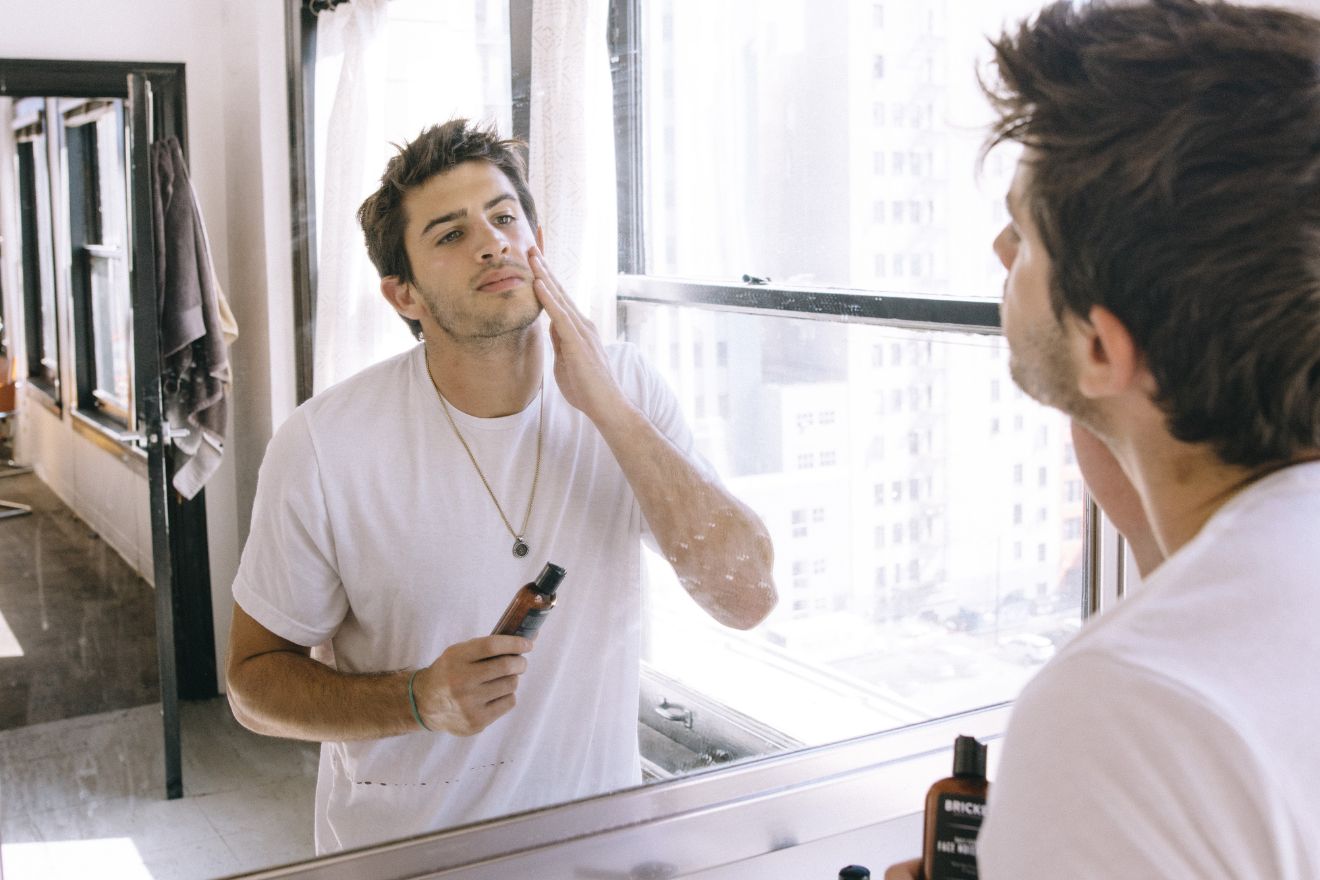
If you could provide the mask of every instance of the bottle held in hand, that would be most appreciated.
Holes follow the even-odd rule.
[[[536,579],[520,588],[493,631],[491,635],[513,635],[535,640],[540,627],[556,601],[556,590],[565,573],[565,569],[548,561]]]

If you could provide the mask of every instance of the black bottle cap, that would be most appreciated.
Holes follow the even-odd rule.
[[[978,742],[974,737],[966,736],[958,736],[955,742],[953,769],[954,775],[981,778],[985,778],[986,768],[987,746]]]
[[[534,591],[546,596],[553,596],[565,573],[565,569],[548,561],[541,572],[530,586]]]
[[[840,870],[838,876],[839,880],[869,880],[871,873],[869,869],[863,866],[857,865],[849,865]]]

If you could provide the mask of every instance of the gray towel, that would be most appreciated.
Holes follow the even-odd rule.
[[[156,253],[156,276],[161,337],[163,407],[166,420],[173,429],[186,429],[188,433],[174,438],[174,444],[186,461],[175,460],[174,488],[187,499],[193,497],[220,464],[226,428],[228,393],[231,377],[227,345],[237,333],[213,268],[208,241],[180,145],[173,137],[151,145],[154,234]]]

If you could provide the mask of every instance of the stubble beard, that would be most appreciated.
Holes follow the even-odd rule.
[[[429,314],[447,337],[456,342],[484,348],[499,346],[504,343],[516,343],[539,316],[541,309],[539,303],[507,302],[518,297],[521,289],[497,295],[506,302],[484,304],[497,307],[492,311],[469,308],[454,302],[457,297],[447,298],[433,295],[431,291],[423,291],[423,301]]]
[[[1041,404],[1059,410],[1100,436],[1105,436],[1105,423],[1098,406],[1079,391],[1076,365],[1070,356],[1064,334],[1055,322],[1028,329],[1010,347],[1010,375],[1015,384],[1027,395]]]

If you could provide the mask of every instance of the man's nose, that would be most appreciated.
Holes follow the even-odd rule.
[[[508,237],[502,228],[489,224],[484,224],[482,233],[479,237],[478,259],[484,261],[505,257],[512,249]]]
[[[992,241],[992,249],[1001,263],[1006,269],[1011,268],[1015,254],[1015,248],[1012,241],[1012,230],[1006,225]]]

